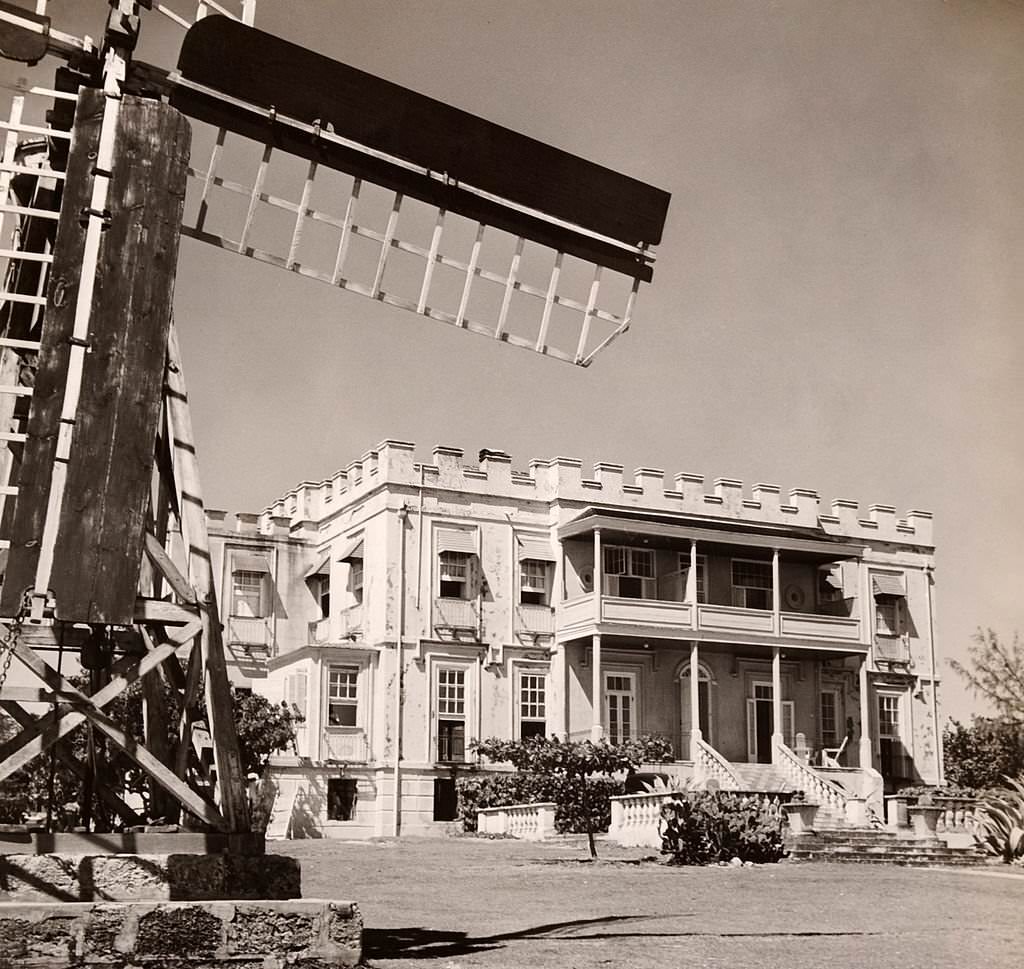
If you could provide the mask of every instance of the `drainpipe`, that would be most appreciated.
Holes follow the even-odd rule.
[[[932,590],[934,568],[930,565],[926,565],[923,570],[925,575],[928,613],[930,677],[931,681],[931,702],[936,746],[937,782],[939,786],[945,785],[944,769],[944,757],[941,728],[939,722],[936,674],[936,658]]]
[[[408,516],[408,507],[404,503],[398,511],[398,519],[400,528],[399,617],[395,651],[396,658],[395,685],[394,693],[393,764],[392,770],[394,790],[394,800],[392,834],[397,838],[401,831],[401,753],[402,731],[402,701],[404,658],[405,599],[406,589],[405,575],[406,565],[406,546],[405,529]]]

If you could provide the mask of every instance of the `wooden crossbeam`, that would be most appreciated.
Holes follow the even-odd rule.
[[[144,820],[107,784],[99,778],[93,778],[94,788],[98,796],[121,817],[126,825],[140,825]],[[86,773],[86,766],[72,755],[62,743],[57,743],[54,748],[57,757],[65,768],[84,780]],[[25,710],[16,702],[3,699],[0,702],[0,707],[20,725],[24,727],[32,724],[35,719],[31,713]]]

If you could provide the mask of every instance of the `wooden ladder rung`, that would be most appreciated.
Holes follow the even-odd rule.
[[[25,442],[27,439],[27,434],[23,432],[0,431],[0,441],[17,442]]]
[[[11,496],[17,495],[19,490],[17,486],[4,485],[6,486],[0,486],[0,495]]]
[[[15,303],[23,303],[41,306],[45,306],[47,301],[45,296],[32,295],[13,292],[2,291],[0,294],[0,300],[9,301]]]
[[[6,258],[15,260],[40,262],[48,264],[52,264],[53,260],[53,255],[49,253],[40,253],[17,249],[0,249],[0,258]]]
[[[21,396],[25,397],[33,395],[33,388],[19,385],[0,385],[0,394],[7,394],[13,396]]]
[[[58,220],[60,215],[59,211],[34,208],[4,203],[0,203],[0,212],[24,215],[31,217],[45,218],[54,220]]]
[[[14,349],[20,349],[32,351],[39,351],[41,348],[41,341],[22,340],[4,337],[0,337],[0,347],[4,347]]]

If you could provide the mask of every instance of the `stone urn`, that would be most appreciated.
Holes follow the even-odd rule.
[[[789,829],[794,836],[800,836],[814,831],[813,825],[818,808],[818,804],[804,801],[796,801],[780,805],[786,817]]]
[[[944,812],[944,807],[918,803],[920,804],[908,806],[907,811],[914,837],[920,839],[935,839],[937,835],[937,826],[939,819]]]

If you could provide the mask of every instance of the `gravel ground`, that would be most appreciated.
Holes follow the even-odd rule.
[[[964,870],[919,870],[887,865],[780,864],[742,868],[671,868],[649,853],[601,844],[599,862],[588,862],[584,842],[571,838],[540,844],[466,837],[427,839],[276,842],[271,849],[303,861],[303,896],[355,900],[365,915],[364,960],[376,969],[483,967],[490,969],[571,969],[575,967],[706,967],[712,969],[1011,969],[1024,964],[1024,872],[1003,866]]]

